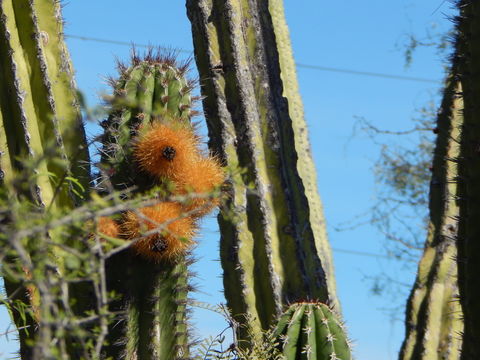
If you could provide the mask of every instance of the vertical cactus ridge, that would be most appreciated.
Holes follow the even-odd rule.
[[[111,303],[110,310],[123,313],[120,317],[114,321],[109,330],[104,351],[105,356],[117,359],[168,360],[173,359],[177,360],[189,358],[189,347],[187,305],[190,288],[188,267],[191,262],[186,255],[180,256],[173,260],[146,261],[144,257],[134,256],[130,253],[121,253],[107,262],[107,275],[110,291],[114,291],[117,295],[117,299]]]
[[[123,335],[125,346],[118,358],[132,359],[132,358],[157,360],[188,359],[189,353],[186,344],[188,344],[188,331],[186,323],[187,309],[187,300],[189,288],[188,281],[188,261],[182,258],[176,263],[162,263],[147,266],[140,258],[132,258],[131,263],[128,284],[130,294],[126,308],[126,318],[127,326]],[[115,356],[115,352],[109,352],[110,356]]]
[[[464,120],[461,130],[462,137],[459,158],[458,196],[460,211],[458,233],[458,263],[460,298],[464,315],[464,332],[461,359],[473,359],[480,358],[480,308],[479,304],[480,294],[480,288],[478,284],[478,275],[480,271],[480,224],[478,220],[480,216],[480,209],[478,205],[480,197],[480,159],[479,155],[480,133],[480,113],[479,109],[480,97],[480,4],[476,1],[462,0],[458,2],[460,14],[457,20],[457,31],[458,35],[456,60],[459,65],[459,78],[461,82],[464,105],[463,114]]]
[[[224,211],[219,217],[221,236],[221,257],[224,274],[224,286],[227,304],[235,315],[248,314],[254,331],[268,328],[282,311],[283,305],[301,298],[337,302],[331,264],[331,256],[324,231],[313,223],[323,224],[322,210],[316,194],[313,174],[309,179],[305,174],[314,172],[304,134],[306,129],[298,97],[283,89],[288,87],[287,81],[297,82],[291,69],[292,63],[289,42],[283,42],[281,47],[275,36],[285,39],[286,30],[282,13],[268,10],[275,5],[270,2],[245,1],[188,0],[187,10],[192,26],[195,57],[201,78],[204,109],[209,130],[210,144],[230,169],[242,169],[234,171],[231,178],[230,205],[233,216]]]
[[[63,36],[63,21],[61,17],[61,6],[59,2],[43,1],[31,1],[33,8],[37,14],[34,19],[38,21],[36,27],[40,37],[39,46],[37,46],[39,57],[43,58],[44,73],[42,77],[49,94],[49,101],[53,114],[53,122],[58,127],[60,135],[59,142],[69,161],[72,176],[81,183],[86,192],[90,186],[90,166],[87,142],[79,108],[78,100],[76,94],[76,86],[73,76],[73,70],[70,57]]]
[[[305,206],[304,195],[308,201],[309,216],[302,219],[303,224],[309,222],[313,233],[314,243],[312,250],[325,255],[321,257],[322,269],[325,269],[327,286],[331,295],[331,301],[339,310],[340,306],[336,298],[336,287],[332,257],[327,254],[331,254],[331,250],[327,235],[322,203],[317,188],[317,179],[316,172],[311,170],[315,168],[308,136],[308,130],[306,122],[296,74],[296,70],[291,43],[282,0],[271,0],[268,6],[274,30],[279,59],[280,75],[283,86],[283,95],[288,101],[288,110],[291,120],[294,143],[292,151],[298,154],[295,166],[303,184],[305,195],[300,192],[294,195],[298,202],[297,209]],[[289,137],[288,132],[284,136]]]
[[[346,336],[344,326],[339,319],[339,316],[325,304],[316,302],[302,302],[292,304],[279,319],[277,324],[273,332],[273,337],[277,340],[286,360],[351,360],[352,358],[349,342]]]
[[[2,57],[3,83],[2,90],[2,110],[5,132],[10,136],[4,141],[9,149],[11,168],[21,171],[21,166],[14,157],[26,158],[35,156],[40,157],[44,154],[44,145],[53,146],[57,138],[48,135],[53,126],[49,112],[41,120],[47,124],[39,125],[37,114],[41,113],[48,101],[47,95],[40,98],[44,101],[33,102],[33,93],[37,90],[45,90],[40,77],[31,76],[29,68],[39,69],[41,65],[36,56],[35,40],[30,37],[27,28],[32,28],[34,24],[22,24],[22,20],[28,20],[30,13],[24,11],[25,15],[20,17],[16,13],[16,5],[20,2],[2,1],[1,6],[1,20],[2,31],[1,48],[2,54],[9,54]],[[36,187],[33,191],[33,195],[38,203],[44,206],[50,204],[54,193],[53,185],[46,176],[40,176],[37,181]],[[38,172],[45,174],[48,170],[48,166],[44,163],[39,166]],[[15,138],[9,135],[14,133],[18,134]],[[24,33],[16,29],[25,29]],[[50,142],[48,145],[42,141]],[[24,7],[29,5],[25,2]],[[39,109],[35,107],[44,107]]]
[[[457,79],[456,65],[447,80],[442,103],[438,114],[436,127],[437,137],[433,161],[430,191],[430,218],[429,229],[423,256],[419,264],[417,278],[407,304],[406,335],[400,354],[400,360],[415,359],[445,359],[454,360],[460,358],[461,336],[463,329],[463,315],[458,299],[457,267],[456,262],[457,252],[456,241],[459,211],[456,200],[458,172],[457,160],[459,155],[460,131],[463,120],[462,114],[463,102],[461,95],[461,85]]]
[[[47,159],[45,164],[40,164],[39,173],[47,171],[56,175],[56,182],[65,178],[65,174],[73,174],[87,190],[89,183],[89,165],[88,153],[74,86],[70,62],[63,40],[59,4],[52,1],[3,1],[1,5],[2,39],[2,53],[11,55],[3,58],[2,70],[5,82],[15,95],[4,100],[4,120],[11,123],[3,125],[9,135],[12,130],[17,130],[18,135],[15,140],[9,140],[15,153],[14,157],[28,156]],[[65,186],[60,188],[45,175],[39,177],[36,193],[37,201],[46,206],[71,207],[72,195]],[[60,148],[58,154],[67,161],[66,166],[59,166],[57,162],[48,159],[55,148]],[[54,196],[60,199],[52,204]]]
[[[90,178],[88,151],[74,84],[70,60],[63,39],[60,5],[58,1],[5,0],[0,2],[0,108],[0,184],[2,188],[2,196],[6,196],[10,205],[10,218],[15,222],[15,210],[29,202],[36,213],[41,212],[48,218],[54,214],[64,214],[80,203],[89,186]],[[63,266],[64,252],[57,246],[49,246],[30,239],[22,239],[28,258],[35,263],[35,270],[48,274],[44,283],[57,287],[66,272]],[[6,292],[14,301],[17,297],[22,301],[33,306],[36,314],[43,314],[43,319],[53,315],[52,309],[47,309],[39,300],[37,290],[31,284],[27,290],[31,298],[23,296],[22,283],[6,274],[5,279]],[[28,331],[19,331],[21,356],[33,356],[33,347],[28,345],[35,336],[37,327],[33,318]],[[61,235],[62,231],[56,229],[48,231],[50,241],[71,245]],[[43,324],[41,331],[43,337],[53,336],[53,325]],[[14,312],[14,320],[18,326],[24,325],[19,315]],[[84,188],[75,188],[70,180],[73,176]],[[15,258],[10,265],[14,267],[19,260]],[[30,277],[33,269],[24,269]],[[82,308],[81,301],[77,301],[78,308]],[[36,321],[41,321],[40,316],[36,315]]]

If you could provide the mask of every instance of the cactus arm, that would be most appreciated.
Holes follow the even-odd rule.
[[[457,270],[455,260],[457,253],[455,241],[459,211],[455,198],[458,184],[454,181],[458,176],[457,161],[459,150],[460,128],[462,120],[463,99],[457,95],[461,93],[460,83],[455,78],[455,70],[447,81],[443,99],[437,120],[437,137],[433,161],[433,170],[430,189],[430,219],[429,230],[422,259],[420,260],[416,282],[409,298],[407,307],[406,336],[400,354],[400,359],[459,359],[461,340],[460,334],[463,329],[462,313],[458,301]]]
[[[345,334],[345,330],[338,317],[327,305],[316,302],[310,302],[308,303],[295,303],[291,305],[280,318],[273,332],[273,337],[277,340],[286,360],[352,360],[350,346]]]
[[[311,170],[315,168],[313,161],[305,117],[296,74],[296,70],[288,28],[285,17],[283,4],[282,0],[271,0],[268,8],[270,12],[274,30],[279,59],[280,75],[283,86],[283,95],[288,101],[288,110],[291,120],[294,138],[294,144],[290,150],[299,154],[296,164],[292,164],[292,168],[297,168],[300,179],[303,184],[305,195],[299,190],[295,195],[298,203],[296,208],[297,212],[303,217],[302,221],[311,227],[314,239],[314,246],[311,250],[326,255],[321,256],[322,269],[325,269],[327,286],[331,295],[332,303],[339,309],[339,304],[336,298],[336,288],[333,264],[330,245],[328,240],[322,204],[317,188],[317,179],[316,172]],[[309,213],[305,210],[305,197],[308,204]]]
[[[310,174],[314,172],[308,161],[299,165],[299,158],[310,157],[305,144],[306,138],[298,134],[306,129],[297,98],[293,95],[291,101],[297,101],[290,113],[290,99],[284,90],[287,86],[281,76],[290,77],[295,74],[281,68],[282,64],[290,64],[284,59],[291,58],[288,43],[277,48],[276,34],[285,34],[278,15],[269,14],[268,3],[237,1],[187,0],[187,11],[191,22],[197,65],[201,78],[204,109],[209,129],[210,145],[232,169],[242,168],[245,173],[232,175],[231,204],[234,220],[226,213],[219,215],[221,235],[221,255],[227,304],[235,314],[250,314],[253,320],[250,325],[253,329],[267,328],[281,312],[282,305],[300,298],[315,299],[337,303],[331,270],[330,252],[325,244],[324,231],[312,228],[312,223],[323,223],[321,206],[313,209],[319,202],[311,202],[319,197],[307,197],[304,190],[315,191],[311,179],[301,179],[307,168]],[[274,26],[272,16],[277,20]]]
[[[479,155],[480,131],[480,114],[478,107],[480,96],[480,7],[477,1],[462,0],[458,2],[460,14],[457,20],[457,27],[458,35],[457,48],[458,54],[455,60],[459,63],[459,71],[464,103],[461,146],[459,157],[459,183],[457,196],[459,200],[460,214],[458,237],[458,264],[460,296],[465,322],[461,359],[473,359],[480,358],[480,308],[479,304],[480,292],[478,281],[480,258],[480,224],[478,220],[480,216],[480,209],[478,205],[480,197],[480,159]]]

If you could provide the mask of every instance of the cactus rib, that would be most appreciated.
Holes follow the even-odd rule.
[[[480,44],[478,40],[480,36],[480,7],[477,1],[461,0],[458,3],[460,14],[457,19],[457,32],[456,55],[455,60],[458,64],[464,106],[462,114],[464,119],[461,129],[461,139],[460,152],[458,157],[459,169],[457,197],[460,209],[457,241],[458,251],[458,270],[460,294],[460,301],[464,315],[464,327],[461,359],[475,359],[480,358],[480,308],[479,304],[480,292],[478,281],[480,258],[480,224],[478,220],[480,216],[478,201],[480,197],[480,159],[479,155],[480,131],[480,114],[478,110],[480,95]]]
[[[281,313],[283,305],[302,298],[320,300],[337,304],[330,249],[326,237],[322,210],[316,188],[316,181],[307,140],[306,129],[301,103],[295,91],[297,85],[281,2],[188,0],[187,10],[192,26],[197,66],[200,72],[204,107],[209,133],[210,145],[233,171],[231,180],[230,205],[233,215],[225,211],[219,217],[221,236],[221,259],[224,272],[224,286],[227,304],[235,315],[247,314],[252,328],[258,335],[262,329],[267,329]]]
[[[436,130],[438,134],[434,153],[432,178],[430,188],[430,225],[423,256],[419,264],[416,282],[407,304],[406,335],[400,354],[400,359],[444,359],[455,360],[460,358],[461,339],[460,334],[463,329],[462,311],[458,299],[457,269],[455,261],[457,250],[455,243],[459,210],[455,200],[458,184],[452,180],[458,177],[457,161],[459,150],[460,128],[463,119],[461,113],[463,106],[460,84],[456,78],[456,70],[453,70],[447,81],[444,96],[438,116]]]
[[[290,305],[286,311],[280,318],[273,332],[273,336],[277,340],[286,360],[352,360],[350,345],[345,333],[344,326],[340,321],[337,314],[325,304],[316,302],[300,302]]]
[[[0,178],[3,194],[11,205],[9,218],[15,223],[16,209],[28,203],[38,212],[48,216],[57,211],[67,212],[81,201],[82,195],[67,180],[73,176],[87,190],[90,180],[88,152],[69,58],[63,39],[60,5],[57,1],[4,0],[0,2],[0,108]],[[28,244],[9,244],[13,246],[25,246],[26,252],[22,258],[22,265],[28,277],[32,277],[31,261],[35,261],[35,270],[50,275],[35,289],[29,286],[30,299],[23,296],[22,284],[6,275],[4,280],[7,294],[14,299],[19,294],[22,301],[35,306],[36,320],[41,321],[54,313],[39,301],[38,295],[47,296],[49,289],[60,284],[64,273],[62,251],[57,247],[49,247],[27,239]],[[53,325],[44,324],[39,327],[32,322],[28,330],[23,329],[20,317],[14,312],[14,320],[20,328],[20,353],[27,358],[32,355],[32,351],[41,352],[39,348],[33,349],[26,343],[37,335],[46,339],[54,335]],[[57,231],[51,230],[48,235],[53,242],[66,243]],[[10,263],[14,267],[19,258]],[[36,334],[35,328],[40,328],[40,333]],[[78,308],[84,307],[79,300]],[[22,180],[18,180],[18,174],[22,175]]]

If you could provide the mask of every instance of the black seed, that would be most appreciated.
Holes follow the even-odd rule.
[[[167,147],[163,148],[162,154],[164,158],[168,160],[168,161],[172,161],[174,158],[176,154],[176,152],[174,148],[170,146],[165,146]]]
[[[167,249],[167,245],[163,237],[158,237],[153,241],[151,249],[152,251],[161,253]]]

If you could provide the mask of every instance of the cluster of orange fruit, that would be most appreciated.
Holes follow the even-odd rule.
[[[217,157],[205,154],[200,148],[200,139],[190,125],[177,121],[149,124],[134,141],[133,157],[139,168],[161,182],[167,181],[173,185],[172,195],[183,195],[186,200],[181,202],[160,200],[155,205],[125,212],[119,220],[103,217],[98,220],[97,231],[102,235],[134,241],[131,247],[136,253],[154,261],[170,260],[186,252],[194,243],[193,239],[198,228],[197,224],[199,219],[210,212],[219,205],[220,201],[218,190],[225,180],[225,174]]]

